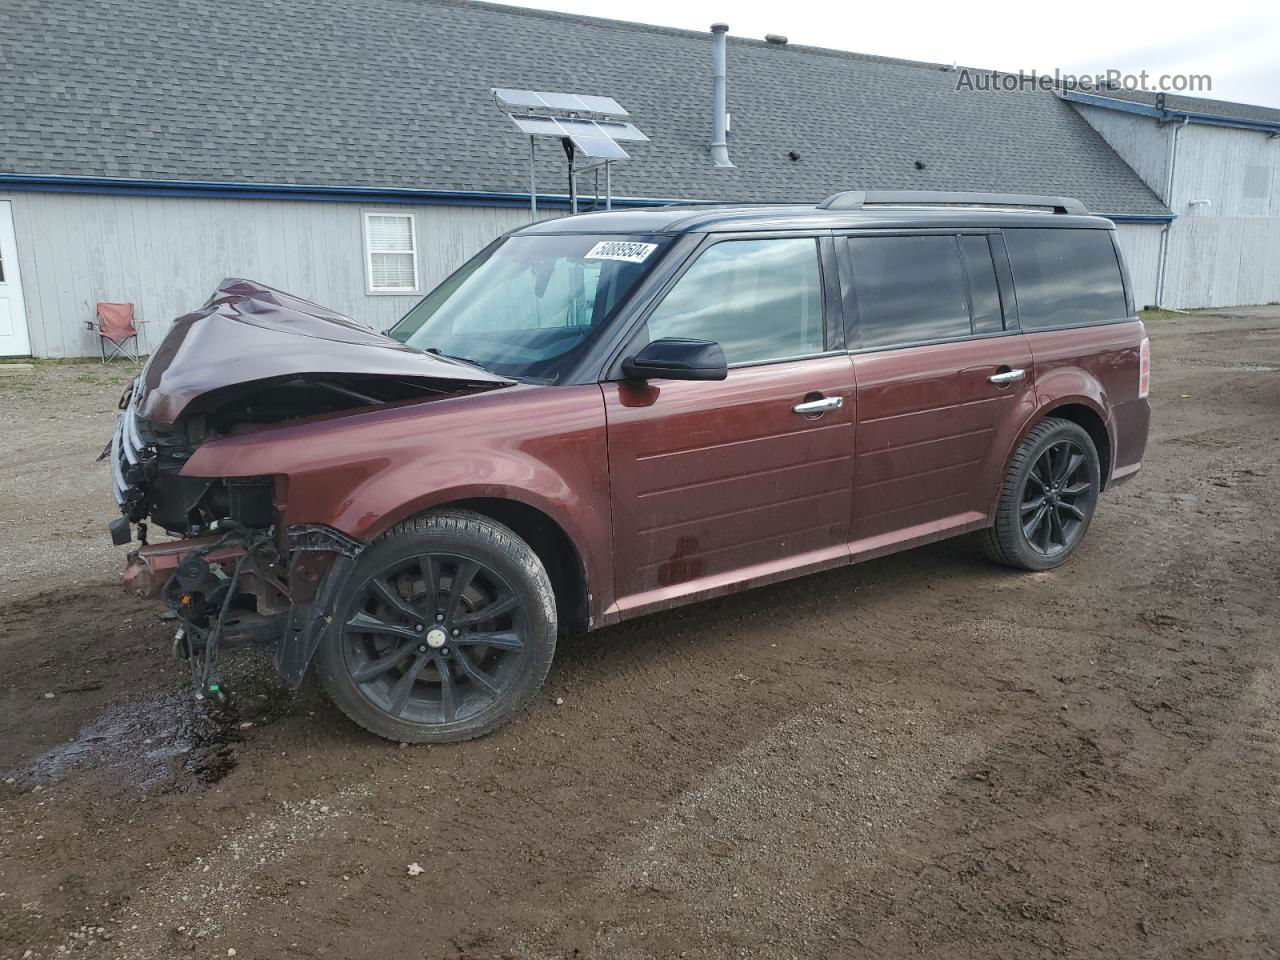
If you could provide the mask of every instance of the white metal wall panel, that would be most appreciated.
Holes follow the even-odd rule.
[[[392,324],[425,293],[496,236],[529,221],[527,208],[386,205],[317,202],[121,196],[14,191],[0,193],[0,198],[12,201],[33,355],[48,357],[92,356],[98,349],[85,325],[98,301],[132,302],[137,305],[147,352],[159,344],[171,320],[201,305],[222,278],[237,276],[257,280],[321,303],[382,329]],[[367,294],[362,213],[376,210],[415,214],[421,294]]]
[[[1167,153],[1171,128],[1158,126],[1153,119],[1132,114],[1081,104],[1072,104],[1081,115],[1158,196],[1163,196],[1167,182]],[[1103,211],[1117,213],[1123,211]]]
[[[1191,124],[1179,133],[1172,209],[1181,217],[1255,217],[1280,219],[1280,138],[1272,139],[1264,132]],[[1246,185],[1257,185],[1259,167],[1265,169],[1263,197],[1247,196]],[[1190,202],[1209,199],[1212,204],[1188,209]]]
[[[1167,201],[1176,218],[1169,231],[1163,305],[1183,309],[1280,302],[1280,138],[1270,138],[1262,132],[1190,123],[1179,130],[1172,196]],[[1077,104],[1078,111],[1159,196],[1164,194],[1168,173],[1168,150],[1175,125],[1158,125],[1153,119]]]
[[[1139,309],[1155,304],[1158,273],[1161,226],[1157,224],[1122,224],[1117,224],[1117,238],[1130,274],[1130,280],[1133,285],[1135,303]]]
[[[1280,141],[1259,132],[1192,124],[1180,132],[1171,209],[1179,216],[1170,232],[1164,299],[1167,306],[1185,309],[1280,302]]]

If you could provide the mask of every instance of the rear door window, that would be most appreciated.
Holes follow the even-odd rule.
[[[1109,231],[1096,229],[1008,228],[1004,233],[1015,286],[1022,328],[1026,331],[1123,320],[1128,314],[1123,282],[1114,245]]]
[[[862,348],[890,346],[969,336],[972,330],[964,275],[956,236],[849,237],[848,245],[852,262],[860,344]]]
[[[727,240],[709,247],[688,269],[647,320],[649,341],[672,336],[719,342],[729,363],[747,363],[813,355],[824,351],[822,287],[816,238],[778,238],[754,240]]]

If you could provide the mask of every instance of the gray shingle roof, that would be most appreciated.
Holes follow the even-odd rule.
[[[955,90],[957,74],[935,65],[730,37],[728,59],[732,170],[716,170],[709,161],[710,34],[453,0],[227,0],[107,0],[70,4],[5,0],[6,28],[0,38],[0,172],[505,192],[527,190],[527,143],[494,106],[489,88],[501,86],[611,94],[654,140],[631,149],[633,160],[615,167],[615,195],[761,201],[816,200],[840,188],[964,189],[1073,195],[1101,213],[1167,214],[1159,200],[1070,106],[1048,92],[997,93]],[[540,190],[565,193],[563,161],[554,142],[540,147]]]

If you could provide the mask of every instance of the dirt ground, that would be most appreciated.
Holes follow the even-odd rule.
[[[1280,307],[1154,319],[1153,440],[1141,475],[1106,495],[1084,549],[1064,570],[1018,575],[985,563],[961,540],[632,623],[563,645],[544,696],[513,726],[463,746],[397,748],[355,729],[310,685],[297,695],[280,693],[265,662],[244,654],[229,671],[240,692],[237,715],[215,722],[194,710],[156,606],[124,597],[116,580],[123,550],[108,546],[103,524],[113,513],[105,465],[92,462],[110,430],[124,369],[42,364],[33,377],[0,376],[0,658],[0,957],[249,958],[508,958],[1123,957],[1260,957],[1280,954],[1280,375]]]

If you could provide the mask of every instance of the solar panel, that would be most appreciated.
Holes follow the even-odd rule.
[[[500,106],[506,108],[547,109],[573,113],[593,113],[616,117],[626,117],[630,114],[615,100],[610,97],[509,89],[510,88],[494,88],[493,92]]]
[[[576,95],[570,94],[540,92],[536,94],[543,99],[547,106],[553,109],[576,112],[588,112],[588,108]]]
[[[564,136],[565,133],[555,118],[538,116],[527,116],[507,115],[523,133],[532,136]]]
[[[614,140],[628,140],[646,142],[650,139],[632,124],[618,121],[596,120],[572,117],[557,118],[558,122],[568,135],[575,135],[597,137],[607,137]]]
[[[627,111],[610,97],[496,88],[492,88],[496,101],[520,132],[531,137],[568,138],[577,153],[597,161],[609,161],[629,159],[629,154],[620,146],[618,141],[648,142],[649,138],[633,124],[620,118],[629,116]],[[578,172],[599,168],[597,162],[582,168]],[[531,204],[536,211],[532,181],[531,166]],[[575,170],[575,162],[570,157],[570,170]]]
[[[608,135],[601,133],[596,121],[582,118],[562,117],[556,119],[567,135],[574,136],[599,137]]]
[[[511,115],[509,117],[521,132],[531,136],[571,137],[625,141],[648,142],[649,138],[632,124],[615,121],[599,121],[574,117],[548,117],[537,115]]]
[[[569,141],[571,146],[566,148],[569,173],[569,204],[571,212],[578,213],[577,184],[579,176],[596,171],[597,202],[599,198],[599,169],[604,168],[605,210],[612,209],[611,162],[631,158],[618,141],[649,142],[649,137],[626,119],[630,114],[611,97],[500,88],[490,88],[497,104],[521,133],[529,137],[529,190],[531,214],[536,221],[538,214],[536,179],[536,141],[539,136]],[[591,162],[579,163],[578,156],[589,158]]]
[[[495,88],[493,92],[500,105],[507,107],[542,108],[547,105],[536,92],[499,88]]]
[[[618,121],[602,120],[596,122],[597,126],[608,134],[613,140],[626,141],[649,142],[650,138],[641,131],[634,124]]]
[[[615,99],[605,96],[579,95],[579,99],[583,102],[587,109],[593,112],[612,116],[623,117],[630,115]]]
[[[574,135],[570,138],[577,149],[588,157],[610,160],[619,159],[629,159],[629,155],[613,140],[607,137],[595,137]]]

